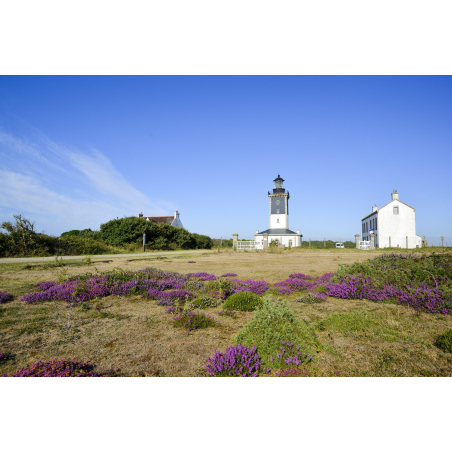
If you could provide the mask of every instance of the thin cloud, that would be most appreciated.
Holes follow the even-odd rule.
[[[97,149],[89,154],[62,146],[40,133],[34,134],[39,137],[32,140],[22,138],[0,131],[0,213],[2,217],[10,216],[11,212],[26,212],[46,219],[44,224],[37,226],[55,234],[63,231],[60,229],[98,228],[99,224],[112,218],[133,215],[140,211],[150,212],[154,215],[163,215],[174,209],[171,203],[164,201],[154,201],[131,185],[116,168],[110,159]]]

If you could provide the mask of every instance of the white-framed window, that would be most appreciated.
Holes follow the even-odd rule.
[[[394,215],[398,215],[399,213],[399,208],[398,206],[394,206],[393,209],[393,213]]]
[[[277,219],[277,223],[279,223],[279,219]]]
[[[278,215],[280,212],[280,210],[278,208],[276,212]]]

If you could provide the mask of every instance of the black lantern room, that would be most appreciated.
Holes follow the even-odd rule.
[[[284,179],[281,178],[279,174],[278,177],[274,180],[274,184],[273,193],[285,193],[284,183]]]

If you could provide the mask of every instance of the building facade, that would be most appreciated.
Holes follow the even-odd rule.
[[[157,223],[161,223],[168,224],[172,226],[179,227],[183,228],[183,226],[180,219],[180,215],[178,211],[176,209],[174,216],[166,216],[148,217],[144,217],[142,213],[139,213],[137,216],[140,218],[146,219],[147,221],[151,221]]]
[[[284,187],[284,181],[279,175],[274,181],[273,193],[268,192],[269,202],[269,229],[265,230],[261,232],[257,231],[254,237],[256,245],[261,245],[265,248],[273,242],[284,245],[288,247],[297,247],[302,245],[302,236],[299,232],[295,233],[289,229],[289,200],[290,196]]]
[[[370,241],[373,234],[374,238],[375,247],[384,248],[392,247],[407,248],[416,248],[422,246],[422,240],[420,236],[416,235],[415,209],[404,202],[400,201],[398,192],[395,189],[391,195],[392,199],[389,203],[378,209],[376,205],[372,207],[372,212],[362,219],[362,239]]]

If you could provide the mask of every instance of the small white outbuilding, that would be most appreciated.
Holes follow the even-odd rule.
[[[373,234],[374,235],[375,247],[382,248],[394,247],[405,248],[418,248],[422,247],[422,240],[420,236],[416,235],[415,209],[407,204],[399,200],[399,193],[394,189],[392,195],[392,200],[381,208],[373,207],[372,212],[362,219],[362,236],[364,241],[370,241]]]

